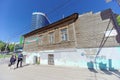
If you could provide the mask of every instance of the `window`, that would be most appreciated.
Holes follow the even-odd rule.
[[[66,29],[62,29],[61,32],[61,40],[63,41],[67,41],[68,40],[67,35],[67,29],[65,28]]]
[[[39,44],[42,45],[43,43],[42,38],[43,40],[43,36],[39,36]]]
[[[49,40],[50,44],[53,44],[54,42],[54,33],[52,32],[50,33],[49,34]]]

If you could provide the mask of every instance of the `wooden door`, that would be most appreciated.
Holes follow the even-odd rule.
[[[48,64],[50,65],[54,65],[54,54],[48,54]]]

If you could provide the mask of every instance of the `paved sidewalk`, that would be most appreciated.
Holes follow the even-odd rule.
[[[0,65],[3,64],[8,64],[10,59],[11,58],[0,58]]]
[[[116,72],[109,71],[91,70],[91,71],[87,69],[77,68],[60,67],[51,66],[43,65],[26,65],[21,68],[18,68],[14,70],[12,68],[10,71],[10,68],[8,68],[7,64],[2,64],[4,65],[0,65],[0,80],[120,80],[120,72],[118,71],[114,71]]]

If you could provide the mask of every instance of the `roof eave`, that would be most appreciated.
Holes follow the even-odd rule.
[[[46,26],[35,30],[23,35],[25,37],[30,36],[28,35],[32,35],[38,32],[38,31],[42,31],[48,29],[49,29],[58,25],[66,23],[68,21],[73,20],[74,23],[76,21],[78,17],[78,13],[75,13],[65,18],[55,22]]]

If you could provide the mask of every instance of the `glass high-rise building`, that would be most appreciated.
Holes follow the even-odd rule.
[[[46,26],[46,25],[50,24],[47,17],[44,13],[38,12],[33,12],[32,15],[32,30],[33,30]]]

